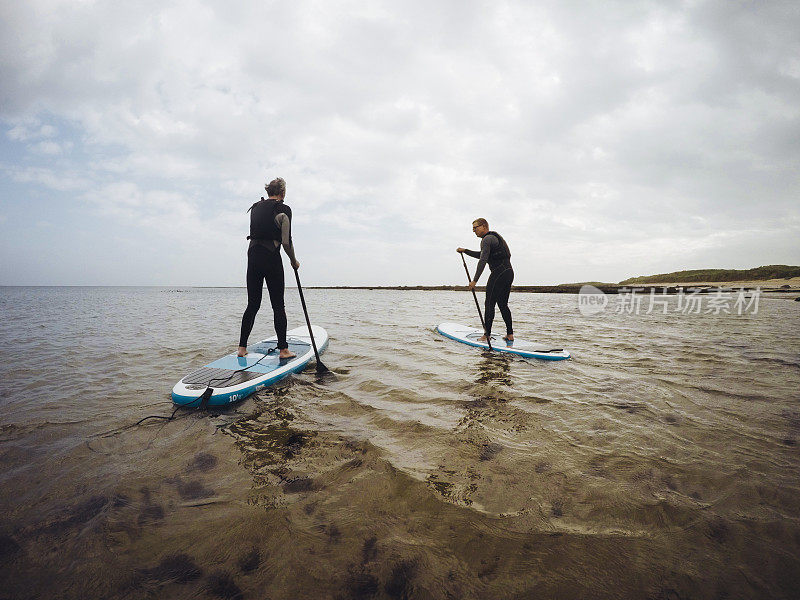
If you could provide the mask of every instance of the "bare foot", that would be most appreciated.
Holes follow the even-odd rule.
[[[514,336],[513,334],[509,334],[505,336],[504,335],[503,339],[509,342],[513,342],[514,340]]]
[[[486,334],[482,336],[476,341],[482,342],[486,342],[487,340]]]
[[[237,356],[239,357],[243,357],[247,355],[247,348],[245,347],[240,346],[239,348],[238,346]]]
[[[286,359],[296,357],[296,354],[293,353],[287,349],[282,349],[279,354],[279,358],[282,359]]]

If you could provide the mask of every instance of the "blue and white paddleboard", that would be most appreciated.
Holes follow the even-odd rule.
[[[180,380],[174,387],[172,393],[172,400],[175,404],[198,407],[201,405],[200,397],[209,386],[213,388],[213,392],[208,402],[208,406],[220,406],[243,399],[263,388],[277,382],[291,374],[302,370],[314,356],[314,353],[307,327],[300,327],[287,332],[287,339],[289,350],[296,354],[296,358],[278,360],[277,337],[273,337],[249,346],[249,353],[244,357],[237,357],[236,353],[225,356],[197,370]],[[328,334],[322,327],[312,326],[315,341],[320,355],[328,345]]]
[[[564,360],[570,358],[570,353],[563,349],[549,347],[543,344],[523,340],[516,337],[514,341],[508,342],[500,335],[492,334],[490,339],[492,350],[546,360]],[[441,335],[462,343],[479,348],[489,349],[488,343],[477,340],[484,335],[483,329],[470,327],[454,323],[443,323],[438,325],[436,329]]]

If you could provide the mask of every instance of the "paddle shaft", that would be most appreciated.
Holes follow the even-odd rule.
[[[486,327],[481,309],[480,308],[476,293],[474,288],[471,289],[472,293],[480,319],[486,338],[486,340],[490,350],[494,350],[491,345],[490,336],[488,332],[486,331]],[[461,253],[462,260],[468,279],[468,283],[472,283],[472,279],[467,266],[463,253]]]
[[[299,293],[304,314],[316,359],[316,368],[317,372],[327,372],[329,370],[321,361],[316,344],[309,317],[299,276],[298,270],[294,268],[294,274],[295,272],[297,286]]]

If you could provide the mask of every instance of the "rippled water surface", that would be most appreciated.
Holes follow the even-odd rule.
[[[570,349],[572,361],[546,362],[481,352],[437,335],[433,327],[442,320],[477,324],[471,297],[463,292],[306,290],[312,321],[328,329],[332,340],[323,360],[336,376],[318,380],[312,368],[228,409],[209,413],[180,411],[172,421],[153,419],[125,429],[148,415],[170,416],[172,384],[191,370],[234,349],[247,293],[242,289],[152,288],[0,288],[0,559],[0,598],[796,598],[800,579],[800,303],[762,297],[757,315],[617,314],[615,297],[603,314],[583,317],[572,295],[514,294],[511,301],[517,335]],[[290,328],[304,324],[295,290],[286,290]],[[257,318],[252,341],[272,335],[269,306]]]

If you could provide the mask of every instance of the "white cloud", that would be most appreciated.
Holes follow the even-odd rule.
[[[281,174],[289,183],[289,200],[308,235],[329,240],[324,246],[344,284],[383,279],[385,256],[408,254],[408,243],[436,253],[446,241],[470,241],[469,222],[481,215],[507,235],[519,260],[517,281],[591,279],[600,259],[621,279],[632,270],[645,273],[673,257],[675,270],[692,257],[730,246],[740,262],[759,262],[760,245],[741,246],[742,232],[750,227],[785,241],[798,214],[796,167],[800,158],[800,115],[795,58],[800,50],[800,18],[792,3],[696,3],[682,4],[523,2],[359,3],[355,2],[225,3],[184,0],[133,5],[38,1],[4,4],[0,21],[0,100],[8,144],[24,144],[31,154],[7,163],[3,170],[13,181],[72,191],[79,206],[167,239],[205,238],[207,245],[233,243],[246,228],[245,208],[261,194],[264,180]],[[444,261],[429,263],[434,281],[460,281]],[[356,271],[348,271],[351,236],[365,252]],[[584,254],[599,243],[607,249],[580,272]],[[576,265],[574,275],[559,277],[559,263]],[[428,276],[420,268],[408,271],[409,284]],[[800,250],[789,250],[783,261],[798,261]],[[207,271],[210,284],[228,275]],[[550,267],[531,257],[549,255]]]
[[[22,167],[14,165],[0,165],[0,172],[4,173],[13,181],[24,184],[29,183],[47,187],[53,190],[65,192],[72,192],[85,189],[90,184],[90,180],[73,171],[66,171],[43,167]]]
[[[28,147],[34,152],[40,154],[52,156],[62,154],[63,150],[71,148],[71,144],[67,143],[63,145],[52,141],[41,141]]]
[[[13,126],[7,130],[6,135],[9,140],[26,142],[29,141],[46,139],[54,137],[58,134],[58,130],[51,125],[42,125],[38,119],[34,118],[27,118],[20,120]]]

